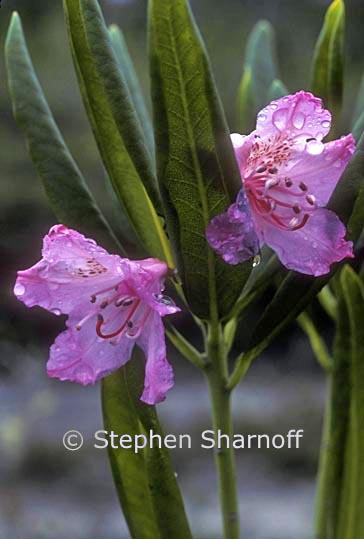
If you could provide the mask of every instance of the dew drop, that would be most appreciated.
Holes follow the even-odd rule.
[[[302,112],[298,111],[294,116],[292,121],[295,128],[298,129],[302,129],[305,123],[306,117]]]
[[[341,161],[342,160],[338,160],[334,162],[333,165],[335,168],[340,168],[342,164]]]
[[[256,267],[260,264],[261,260],[261,256],[262,255],[258,254],[254,257],[252,265],[254,269]]]
[[[278,130],[282,131],[286,126],[287,119],[288,115],[288,111],[287,107],[282,109],[278,109],[273,115],[272,120],[274,125]]]
[[[325,129],[330,128],[330,121],[326,120],[324,120],[321,122],[321,126]]]
[[[318,155],[322,153],[324,149],[324,144],[320,141],[316,139],[311,139],[313,140],[309,140],[306,146],[306,149],[309,154],[314,155]]]
[[[168,296],[160,294],[156,294],[154,297],[157,302],[165,305],[169,305],[174,306],[175,304],[175,302]]]
[[[23,284],[17,283],[14,288],[14,292],[16,296],[23,296],[26,290],[24,286],[22,285]]]
[[[262,112],[258,114],[257,119],[259,122],[263,122],[266,121],[267,117],[263,112]]]
[[[51,309],[50,313],[51,312],[57,316],[60,316],[61,315],[61,311],[59,309],[55,308],[53,309]]]
[[[317,242],[313,242],[312,245],[313,249],[317,249],[318,245]]]

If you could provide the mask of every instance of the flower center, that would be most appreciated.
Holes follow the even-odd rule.
[[[279,166],[286,162],[293,151],[289,146],[289,140],[281,140],[278,136],[277,140],[265,142],[258,140],[254,143],[243,182],[251,206],[257,214],[273,225],[288,231],[294,231],[300,229],[306,224],[311,212],[317,208],[315,196],[309,193],[307,185],[303,182],[295,182],[288,176],[280,173]]]
[[[98,337],[102,339],[109,340],[111,344],[118,344],[123,336],[136,339],[140,334],[151,312],[152,308],[135,296],[121,293],[118,285],[99,291],[90,297],[90,302],[94,307],[82,320],[78,322],[76,329],[81,330],[83,325],[89,320],[96,316],[97,320],[95,330]]]

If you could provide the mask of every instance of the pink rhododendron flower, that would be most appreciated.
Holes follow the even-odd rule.
[[[179,311],[171,299],[163,295],[164,279],[168,269],[165,263],[153,258],[140,261],[131,261],[109,253],[81,234],[62,225],[53,226],[44,240],[41,260],[28,270],[19,271],[14,290],[15,295],[29,307],[38,305],[57,315],[68,314],[67,330],[60,334],[51,347],[47,370],[49,376],[77,382],[85,385],[93,383],[124,365],[129,360],[135,343],[142,348],[146,356],[146,367],[144,391],[141,399],[150,405],[163,400],[167,392],[173,385],[173,371],[167,360],[164,329],[161,317]]]
[[[311,94],[301,91],[272,102],[258,114],[256,130],[248,136],[231,135],[241,174],[243,185],[236,202],[227,212],[212,219],[206,233],[210,245],[230,264],[236,264],[247,260],[259,252],[259,248],[265,243],[275,251],[281,261],[287,268],[306,274],[318,276],[329,272],[331,264],[353,255],[352,243],[345,240],[345,227],[334,213],[324,208],[355,149],[355,143],[351,134],[325,144],[321,141],[328,134],[331,124],[331,114],[322,107],[322,101]]]

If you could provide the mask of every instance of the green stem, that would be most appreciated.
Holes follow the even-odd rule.
[[[226,434],[231,442],[233,434],[233,426],[231,410],[231,393],[227,388],[227,356],[222,333],[220,325],[210,328],[207,343],[207,354],[209,362],[205,372],[207,377],[212,405],[212,413],[213,425],[216,440],[218,431],[222,434]],[[215,458],[218,474],[220,499],[223,519],[224,539],[239,539],[238,499],[234,450],[229,443],[222,442],[222,448],[216,448]]]

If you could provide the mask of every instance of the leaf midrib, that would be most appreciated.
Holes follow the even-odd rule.
[[[171,11],[172,7],[169,3],[168,10],[168,15],[167,22],[170,36],[171,50],[175,60],[175,66],[178,77],[178,84],[181,90],[181,100],[184,112],[183,118],[188,138],[194,170],[196,176],[198,189],[202,205],[202,215],[206,229],[210,220],[209,211],[206,197],[204,195],[204,185],[195,143],[193,133],[191,129],[191,121],[183,76],[176,46],[176,40],[174,34],[171,17]],[[216,283],[214,270],[215,266],[214,256],[211,250],[207,246],[208,266],[208,277],[210,297],[214,303],[210,302],[210,313],[212,305],[216,305]]]

